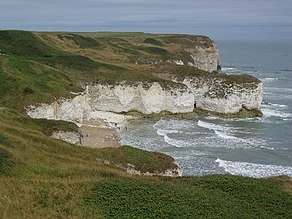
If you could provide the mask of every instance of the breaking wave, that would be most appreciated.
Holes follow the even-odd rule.
[[[163,136],[164,136],[170,133],[182,133],[180,131],[176,130],[169,130],[157,129],[157,131],[156,131],[158,135]]]
[[[219,125],[214,124],[207,122],[199,120],[198,119],[197,125],[204,128],[211,130],[229,130],[229,128]]]
[[[164,141],[170,145],[177,147],[182,147],[186,145],[186,141],[185,143],[184,141],[171,138],[169,136],[165,135],[164,136]]]
[[[263,115],[266,117],[276,117],[287,118],[292,116],[292,114],[291,113],[287,113],[277,110],[265,108],[262,108]]]
[[[268,102],[267,104],[271,106],[283,108],[286,108],[287,106],[288,105],[280,104],[272,103]]]
[[[229,133],[231,129],[228,127],[223,126],[206,122],[199,120],[197,124],[198,124],[198,126],[214,131],[217,136],[223,139],[226,139],[237,140],[238,138],[234,136],[230,135],[230,133]]]
[[[260,79],[265,82],[278,80],[278,78],[263,78],[265,79]]]
[[[232,136],[231,136],[223,132],[215,130],[215,134],[221,138],[226,139],[231,139],[235,140],[239,138]]]
[[[226,172],[231,174],[234,175],[238,175],[252,177],[259,178],[273,176],[285,175],[292,176],[292,167],[290,166],[271,165],[259,164],[243,162],[238,162],[228,161],[217,158],[216,161],[219,165],[219,167],[223,167]]]

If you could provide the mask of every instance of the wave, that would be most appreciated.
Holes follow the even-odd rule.
[[[261,79],[260,80],[265,82],[278,80],[278,78],[268,78],[270,77]]]
[[[171,152],[167,152],[167,154],[171,156],[176,160],[194,160],[194,157],[201,156],[210,156],[211,154],[211,153],[204,151],[205,152],[194,150],[189,150],[185,151],[181,151],[177,152],[178,151]]]
[[[275,92],[280,92],[278,93],[282,92],[281,93],[283,92],[284,93],[288,92],[292,92],[292,88],[288,88],[278,87],[266,87],[265,90]]]
[[[292,116],[292,114],[291,113],[287,113],[271,109],[263,108],[262,109],[263,115],[266,117],[274,117],[287,118]]]
[[[219,167],[223,167],[226,172],[231,174],[234,175],[238,175],[251,177],[258,178],[274,176],[285,175],[292,176],[292,167],[290,166],[271,165],[242,162],[238,162],[228,161],[217,158],[215,161],[219,164]]]
[[[260,146],[261,149],[276,150],[275,149],[274,147],[263,146]]]
[[[164,141],[170,145],[177,147],[182,147],[186,145],[186,141],[185,143],[184,141],[171,138],[169,136],[165,135],[164,136]]]
[[[217,136],[223,139],[228,139],[235,140],[239,138],[232,136],[227,132],[230,132],[230,128],[228,127],[222,126],[215,124],[210,123],[199,120],[198,123],[197,121],[198,126],[209,129],[210,130],[214,131]]]
[[[157,129],[157,131],[156,131],[158,135],[163,136],[167,135],[165,134],[174,133],[181,133],[181,131],[175,130],[171,130]]]
[[[221,138],[226,139],[232,139],[234,140],[239,139],[233,136],[227,135],[226,133],[215,130],[215,134]]]
[[[199,120],[198,120],[197,124],[200,128],[201,127],[211,130],[215,130],[213,131],[218,130],[216,131],[221,130],[229,130],[229,128],[222,126],[218,125],[203,121]]]
[[[280,104],[272,103],[268,102],[267,104],[271,106],[283,108],[286,108],[287,106],[288,105]]]
[[[225,72],[226,71],[231,71],[235,69],[232,67],[223,67],[222,66],[221,71]]]

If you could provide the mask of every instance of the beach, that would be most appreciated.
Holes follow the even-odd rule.
[[[128,119],[130,119],[133,117],[118,114],[109,112],[96,111],[96,112],[90,114],[89,118],[85,119],[81,124],[78,124],[83,135],[82,140],[82,146],[93,148],[116,147],[121,146],[121,140],[119,134],[119,130],[125,127]]]

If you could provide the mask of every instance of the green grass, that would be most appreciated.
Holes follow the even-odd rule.
[[[70,34],[66,35],[59,34],[58,37],[63,40],[64,39],[68,39],[72,40],[81,48],[93,48],[98,49],[102,48],[102,45],[96,40],[90,37],[86,37],[81,35],[74,34]]]
[[[143,42],[148,44],[152,44],[158,46],[163,46],[163,43],[160,41],[156,39],[152,38],[146,38]]]
[[[61,97],[72,97],[70,91],[77,92],[82,91],[82,84],[90,82],[96,82],[112,84],[118,83],[125,80],[131,83],[148,81],[149,82],[157,82],[166,84],[169,83],[152,75],[142,70],[130,69],[122,63],[107,63],[98,60],[94,57],[87,56],[71,51],[66,51],[50,39],[48,34],[45,38],[31,32],[21,31],[0,31],[0,47],[1,51],[4,55],[0,55],[0,105],[23,111],[26,106],[38,103],[49,103]],[[75,34],[65,34],[57,33],[58,40],[67,39],[73,40],[80,48],[99,49],[99,40],[111,48],[114,48],[108,44],[108,39],[100,38],[98,39]],[[118,43],[118,52],[122,54],[139,55],[139,52],[127,45],[126,41],[122,39],[111,40]],[[158,48],[150,47],[149,52],[160,53],[165,50]],[[125,44],[125,46],[119,46],[119,44]]]
[[[36,120],[25,117],[16,111],[5,108],[0,108],[0,218],[6,218],[134,218],[226,218],[287,218],[291,215],[292,189],[290,178],[268,179],[256,179],[224,175],[200,177],[184,177],[180,178],[132,176],[117,168],[114,164],[121,164],[132,163],[144,171],[157,170],[161,171],[170,166],[173,159],[165,155],[147,152],[129,147],[98,149],[85,148],[73,145],[48,137],[45,130],[71,127],[69,123],[41,120]],[[96,158],[114,161],[113,166],[96,162]]]
[[[213,115],[224,118],[247,118],[262,117],[263,115],[261,111],[259,110],[254,109],[252,110],[247,109],[244,107],[237,113],[225,113],[225,114],[212,111],[205,110],[198,108],[195,109],[194,112],[201,115]]]
[[[94,72],[94,70],[98,70],[100,68],[104,68],[108,70],[117,71],[119,71],[118,72],[127,70],[127,68],[114,65],[110,64],[103,63],[96,61],[93,60],[87,57],[79,55],[74,55],[70,56],[65,56],[55,57],[51,59],[47,59],[43,60],[46,64],[51,65],[60,65],[70,69],[75,69],[81,71],[87,72],[89,71]]]
[[[171,68],[169,73],[175,74],[178,78],[183,79],[188,76],[191,77],[201,77],[217,79],[223,79],[226,84],[238,84],[251,83],[255,82],[256,83],[260,82],[260,80],[253,76],[247,74],[233,75],[229,75],[222,73],[217,73],[215,72],[206,74],[206,72],[202,70],[189,66],[176,66],[176,67],[172,69]]]
[[[141,49],[148,53],[156,55],[167,55],[168,53],[169,52],[165,49],[157,47],[145,47],[141,48]]]
[[[127,146],[116,148],[105,148],[98,150],[97,157],[104,161],[109,161],[113,165],[120,166],[126,169],[130,163],[135,166],[135,170],[139,171],[142,173],[163,173],[170,169],[176,169],[178,165],[174,164],[173,158],[161,153],[157,152],[142,151],[139,149]]]
[[[50,46],[49,46],[40,40],[37,36],[30,32],[26,31],[14,31],[10,30],[12,31],[0,31],[0,45],[1,53],[5,54],[6,55],[11,55],[23,57],[52,57],[52,56],[64,54],[65,53]]]
[[[86,198],[86,203],[96,209],[99,208],[106,218],[211,218],[289,218],[292,212],[291,206],[292,202],[291,196],[281,190],[280,184],[266,180],[260,180],[241,177],[215,175],[198,178],[184,178],[173,180],[166,179],[157,181],[145,180],[129,180],[117,179],[104,181],[97,183],[93,189],[92,194]]]
[[[13,154],[4,149],[0,147],[0,176],[3,175],[9,174],[11,168],[14,166],[15,162],[13,159]],[[1,136],[2,138],[2,143],[3,141],[3,136],[0,135],[0,143],[1,141]]]

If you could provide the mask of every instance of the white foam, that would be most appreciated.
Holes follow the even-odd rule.
[[[222,160],[218,158],[217,157],[216,162],[219,163],[219,167],[223,167],[225,171],[233,175],[238,175],[252,177],[259,178],[273,176],[285,175],[292,176],[292,167],[290,166],[269,165],[263,164],[259,164],[243,162],[237,162]]]
[[[215,134],[220,137],[224,139],[232,139],[234,140],[239,139],[233,136],[227,135],[226,133],[219,131],[215,130]]]
[[[180,151],[168,152],[167,154],[173,157],[177,160],[179,159],[182,160],[194,160],[194,157],[199,156],[206,156],[211,155],[211,154],[207,152],[203,152],[194,150],[189,150],[187,151]]]
[[[261,149],[276,150],[275,149],[274,147],[263,146],[260,146]]]
[[[167,135],[165,134],[174,133],[182,133],[180,131],[176,130],[169,130],[157,129],[157,131],[156,131],[158,135],[163,136]]]
[[[286,121],[292,121],[292,119],[288,119],[284,118],[281,120]]]
[[[227,71],[231,71],[235,69],[231,67],[224,67],[220,70],[224,72]]]
[[[184,141],[171,138],[166,135],[164,137],[164,141],[170,145],[177,147],[183,147],[186,143]]]
[[[287,113],[272,109],[262,108],[263,115],[266,117],[279,117],[284,118],[291,117],[292,115],[291,113]]]
[[[239,138],[230,135],[228,132],[230,132],[230,128],[206,122],[199,120],[197,124],[198,124],[198,126],[209,129],[210,130],[214,131],[217,136],[223,139],[229,139],[236,140]]]
[[[286,105],[273,103],[268,102],[268,105],[276,107],[285,108],[288,106]]]
[[[292,88],[288,88],[278,87],[267,87],[264,89],[268,91],[279,92],[284,93],[288,92],[292,92]]]
[[[278,80],[278,78],[265,78],[260,80],[264,81],[271,81]]]
[[[213,131],[218,130],[228,130],[229,128],[222,126],[218,125],[203,121],[199,120],[198,119],[197,125],[201,127],[206,128],[210,130],[215,130]]]

